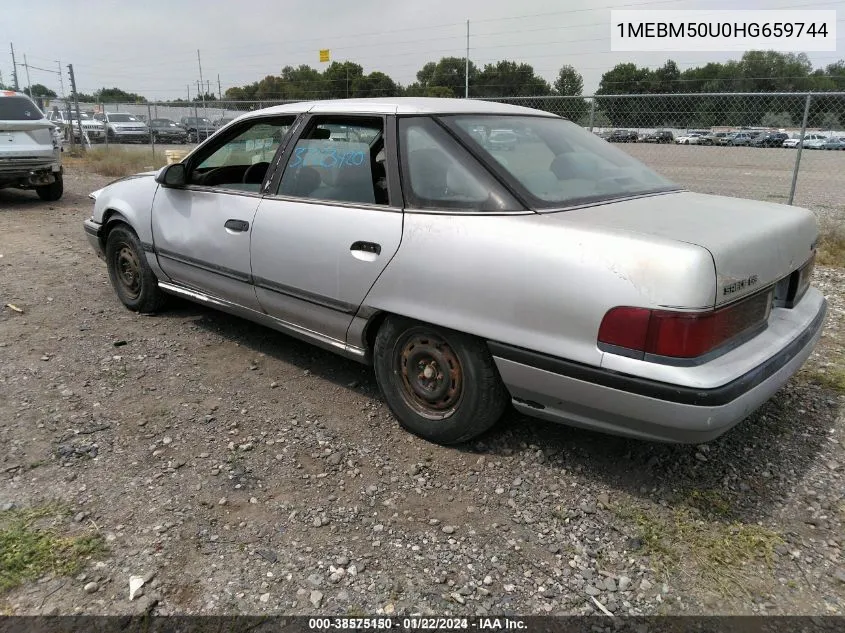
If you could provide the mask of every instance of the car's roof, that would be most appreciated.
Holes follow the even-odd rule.
[[[385,114],[508,114],[516,114],[553,117],[554,114],[530,108],[502,103],[470,99],[411,97],[397,97],[395,98],[349,99],[298,102],[276,106],[250,112],[250,116],[259,115],[309,112],[314,113],[328,113]]]

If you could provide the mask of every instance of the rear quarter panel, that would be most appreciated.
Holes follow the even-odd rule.
[[[711,255],[702,247],[649,236],[627,234],[613,229],[570,226],[548,215],[455,215],[406,212],[401,247],[368,295],[365,306],[402,315],[476,335],[480,337],[598,366],[603,354],[595,345],[602,316],[613,306],[626,305],[651,307],[666,306],[697,308],[712,306],[715,293],[715,271]]]

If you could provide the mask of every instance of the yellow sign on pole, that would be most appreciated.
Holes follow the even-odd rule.
[[[319,61],[322,62],[329,62],[330,60],[330,50],[328,49],[323,49],[319,50]]]

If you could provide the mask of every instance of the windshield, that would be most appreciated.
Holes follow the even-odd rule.
[[[514,116],[481,116],[444,117],[467,135],[480,151],[499,163],[535,200],[536,206],[551,207],[582,203],[597,199],[603,199],[678,189],[677,185],[656,173],[623,151],[616,148],[568,120],[548,117]],[[494,129],[497,133],[506,129],[516,135],[516,143],[491,142],[491,133]]]
[[[42,113],[34,103],[27,98],[22,96],[14,96],[10,97],[0,97],[0,120],[11,121],[39,120],[43,118]]]
[[[136,117],[129,114],[119,113],[114,114],[109,114],[107,115],[110,122],[140,122]]]

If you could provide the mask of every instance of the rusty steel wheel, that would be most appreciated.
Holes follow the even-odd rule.
[[[378,329],[373,348],[373,360],[376,377],[387,404],[402,426],[425,439],[442,444],[454,444],[468,440],[486,431],[498,421],[510,399],[485,342],[467,334],[414,321],[404,317],[389,315]]]
[[[128,299],[137,299],[141,291],[141,275],[139,259],[129,244],[123,243],[119,243],[114,255],[115,259],[114,265],[118,282],[122,285],[122,289]]]
[[[163,303],[164,297],[158,286],[158,282],[144,254],[143,248],[137,236],[128,225],[120,224],[112,227],[106,238],[105,253],[110,280],[117,296],[126,307],[135,311],[145,313],[155,312]]]
[[[460,360],[445,340],[435,334],[421,328],[404,333],[403,340],[397,341],[396,351],[398,356],[396,360],[402,380],[403,386],[402,394],[409,406],[422,416],[436,420],[442,419],[452,414],[461,399],[463,383],[463,373]]]

